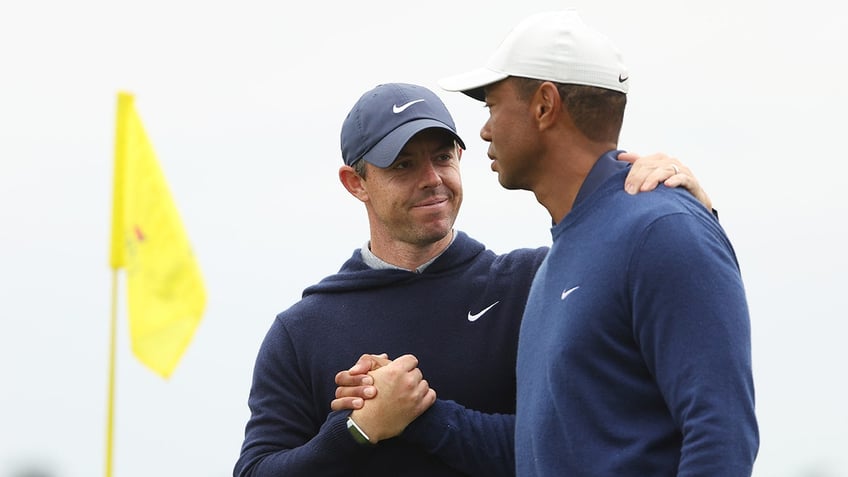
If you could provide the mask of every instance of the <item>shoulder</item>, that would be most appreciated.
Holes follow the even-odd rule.
[[[495,266],[507,272],[527,271],[534,273],[549,252],[549,247],[539,247],[537,248],[520,248],[501,255],[497,255],[495,259]]]
[[[496,272],[512,273],[518,271],[526,271],[535,272],[548,252],[549,247],[525,248],[520,248],[502,254],[498,254],[488,248],[483,244],[472,238],[463,232],[459,231],[455,243],[462,248],[469,248],[475,251],[474,256],[476,261],[485,263],[489,266]]]
[[[703,225],[711,227],[718,226],[717,218],[687,191],[681,188],[670,188],[660,184],[655,190],[632,195],[623,191],[615,191],[607,196],[612,204],[601,208],[611,214],[616,214],[616,220],[622,220],[634,224],[649,224],[658,219],[678,215],[691,217],[699,221],[703,221]],[[677,218],[682,220],[682,216]]]

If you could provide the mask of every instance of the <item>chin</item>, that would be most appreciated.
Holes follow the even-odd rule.
[[[498,181],[500,185],[504,188],[510,190],[514,190],[518,188],[514,186],[513,186],[503,174],[499,173],[498,176]]]
[[[423,242],[430,243],[434,243],[439,241],[450,235],[453,228],[453,223],[451,223],[434,225],[430,227],[426,227],[420,231],[420,236]]]
[[[524,186],[519,183],[512,180],[506,175],[502,172],[498,172],[498,181],[501,186],[505,189],[510,190],[530,190],[529,188]]]

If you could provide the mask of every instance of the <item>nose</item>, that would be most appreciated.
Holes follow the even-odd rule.
[[[430,161],[426,161],[422,167],[421,176],[421,184],[422,188],[429,188],[436,187],[442,184],[442,179],[436,166]]]
[[[480,131],[480,137],[486,142],[491,142],[491,132],[489,126],[489,121],[487,120],[482,127]]]

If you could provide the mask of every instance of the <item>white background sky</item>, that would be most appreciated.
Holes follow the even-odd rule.
[[[207,311],[191,345],[170,381],[161,380],[130,355],[124,314],[120,321],[115,446],[115,477],[230,476],[242,440],[253,361],[261,339],[276,314],[298,299],[303,288],[335,270],[368,237],[364,208],[344,191],[335,174],[341,163],[338,140],[342,119],[361,93],[381,82],[415,82],[435,89],[452,111],[469,148],[462,159],[466,199],[457,226],[499,251],[550,243],[549,218],[529,193],[500,190],[477,133],[487,113],[464,95],[438,90],[437,79],[481,65],[513,25],[529,13],[578,6],[585,21],[609,35],[622,49],[632,77],[631,91],[620,147],[642,153],[662,151],[678,156],[695,171],[713,199],[740,261],[749,299],[761,444],[755,476],[848,476],[848,394],[845,307],[848,229],[843,148],[848,106],[848,18],[837,2],[820,0],[800,2],[550,1],[497,2],[478,0],[319,2],[174,0],[120,1],[7,0],[0,4],[0,477],[16,476],[25,468],[38,468],[51,477],[87,477],[103,475],[111,276],[107,265],[116,92],[131,90],[202,267],[209,295]]]

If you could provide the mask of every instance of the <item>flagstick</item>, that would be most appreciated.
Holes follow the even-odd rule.
[[[118,270],[113,268],[112,271],[112,298],[109,363],[108,398],[107,424],[106,433],[106,450],[105,477],[112,477],[113,463],[114,398],[115,390],[116,335],[117,319],[117,294]]]

